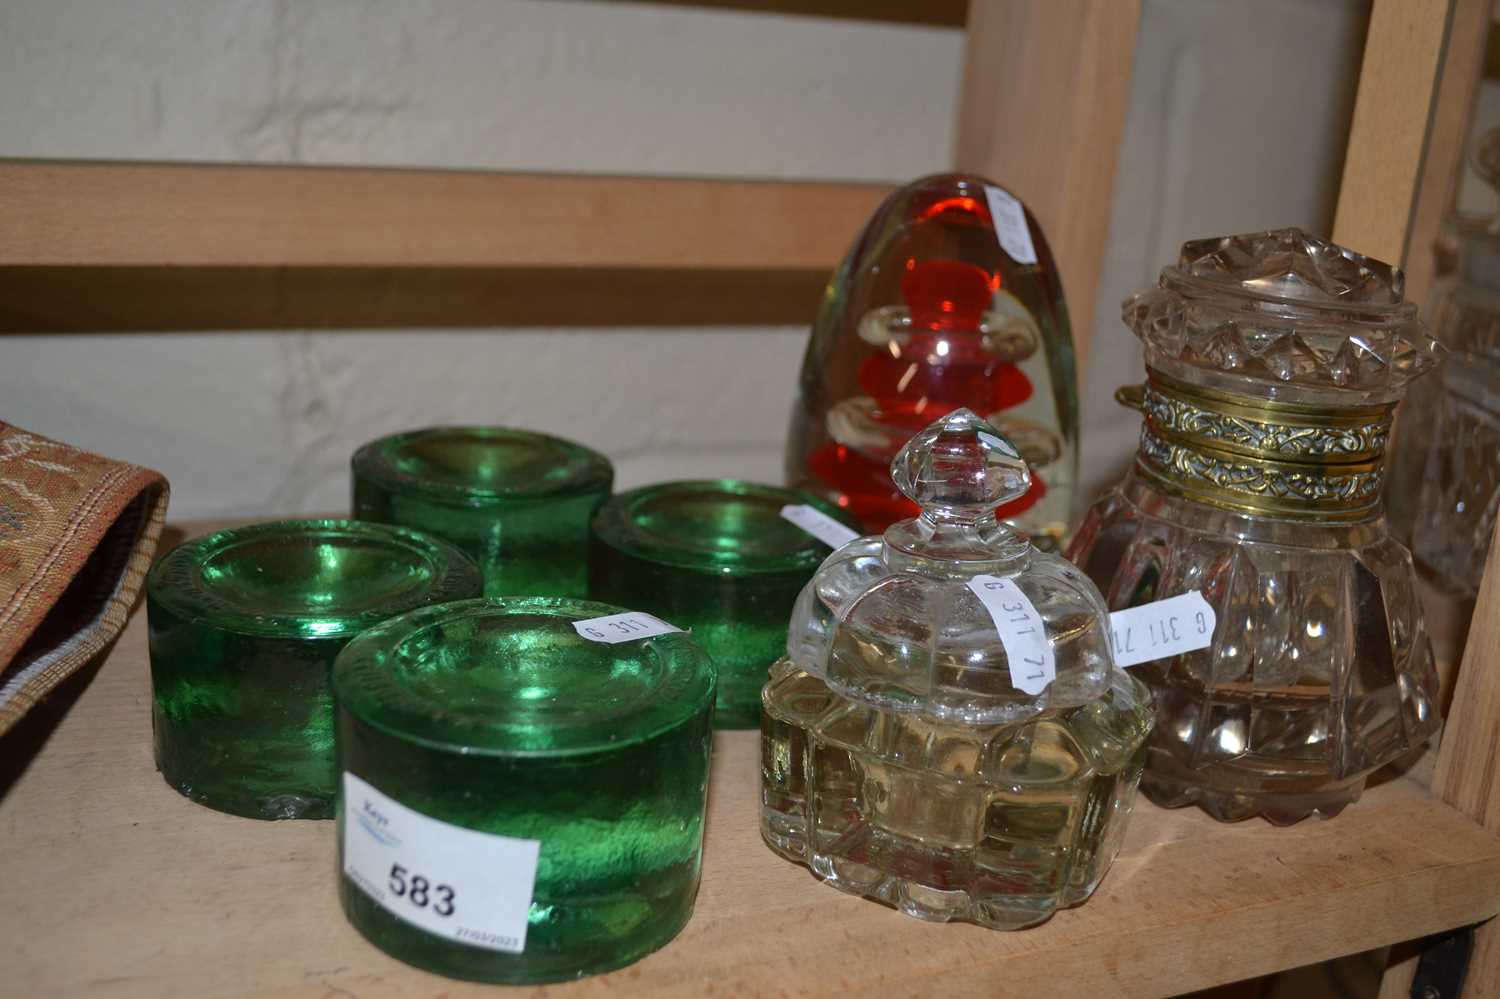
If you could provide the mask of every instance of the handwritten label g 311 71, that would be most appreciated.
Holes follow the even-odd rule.
[[[1113,654],[1117,666],[1126,667],[1202,649],[1211,644],[1216,624],[1216,616],[1212,607],[1200,592],[1192,591],[1177,596],[1136,607],[1114,612],[1110,615]]]
[[[1055,658],[1051,643],[1047,637],[1043,620],[1030,600],[1011,579],[979,574],[968,582],[968,587],[979,599],[991,616],[1008,659],[1012,685],[1023,692],[1034,695],[1041,693],[1056,676]]]

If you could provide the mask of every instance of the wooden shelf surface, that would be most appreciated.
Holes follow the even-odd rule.
[[[1222,826],[1195,810],[1164,811],[1139,802],[1122,855],[1092,901],[1031,930],[1003,934],[965,925],[931,926],[829,888],[770,852],[759,839],[757,734],[736,731],[717,735],[701,890],[695,915],[683,934],[663,950],[620,972],[523,994],[542,996],[1016,995],[1167,996],[1393,943],[1491,917],[1500,909],[1500,840],[1437,799],[1413,776],[1388,778],[1338,818],[1279,829],[1259,821]],[[145,616],[139,611],[106,660],[59,699],[70,706],[44,705],[0,746],[0,992],[20,996],[172,996],[391,997],[494,995],[493,988],[449,981],[404,966],[363,941],[342,917],[336,901],[332,822],[262,822],[223,815],[191,803],[166,787],[152,765]]]

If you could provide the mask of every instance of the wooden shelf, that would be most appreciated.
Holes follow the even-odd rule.
[[[1048,995],[1167,996],[1389,944],[1488,918],[1500,910],[1500,839],[1431,795],[1416,775],[1388,778],[1338,818],[1277,829],[1259,821],[1223,826],[1195,810],[1164,811],[1139,802],[1122,856],[1092,901],[1031,930],[1003,934],[965,925],[930,926],[819,884],[803,869],[776,858],[759,840],[757,735],[737,731],[717,735],[701,892],[694,918],[676,942],[628,969],[527,995],[916,995],[998,995],[1045,989]],[[153,768],[144,613],[137,613],[107,660],[11,733],[0,759],[0,949],[6,989],[17,996],[370,996],[495,995],[490,988],[443,980],[401,965],[364,942],[343,919],[335,898],[333,824],[326,822],[265,823],[223,815],[190,803],[167,788]]]
[[[879,185],[354,168],[0,161],[0,266],[169,267],[374,267],[799,269],[830,270],[889,188]]]
[[[890,187],[881,185],[375,169],[0,161],[0,333],[165,330],[809,323],[817,311],[823,283]]]

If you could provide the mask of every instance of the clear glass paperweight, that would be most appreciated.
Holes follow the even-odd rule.
[[[608,643],[586,637],[613,631],[579,624],[620,614],[620,608],[572,599],[522,598],[465,601],[417,611],[369,630],[343,650],[331,676],[338,712],[340,894],[347,917],[376,946],[409,964],[457,978],[513,984],[566,980],[621,967],[666,944],[689,920],[698,888],[715,682],[709,658],[688,634],[672,633]]]
[[[1438,377],[1422,379],[1411,387],[1397,429],[1393,480],[1388,495],[1394,523],[1409,530],[1411,550],[1431,582],[1443,593],[1466,600],[1476,595],[1490,545],[1500,497],[1500,235],[1490,232],[1472,233],[1462,246],[1457,284],[1440,296],[1432,312],[1438,337],[1451,352]],[[1499,130],[1487,137],[1493,160],[1500,161]]]
[[[362,447],[352,457],[354,517],[402,525],[435,534],[469,554],[483,571],[485,595],[585,596],[589,521],[611,492],[614,468],[605,457],[581,445],[549,435],[500,427],[436,427],[385,437]]]
[[[998,519],[996,510],[1027,491],[1031,475],[1013,447],[969,410],[956,410],[913,438],[898,454],[891,469],[897,487],[923,511],[878,536],[855,540],[832,554],[801,594],[791,623],[787,658],[776,665],[762,697],[762,834],[773,849],[839,889],[894,905],[909,916],[938,921],[961,919],[1004,930],[1025,927],[1090,897],[1119,850],[1141,770],[1152,711],[1146,689],[1113,664],[1107,615],[1100,593],[1074,565],[1041,551]]]
[[[1469,368],[1469,374],[1456,374],[1452,386],[1445,377],[1422,378],[1410,384],[1393,432],[1394,450],[1386,492],[1387,515],[1394,535],[1408,545],[1432,582],[1449,597],[1471,598],[1478,589],[1478,573],[1489,547],[1489,536],[1474,538],[1475,517],[1494,516],[1494,504],[1485,500],[1485,481],[1495,480],[1497,459],[1487,454],[1472,422],[1479,387],[1490,374],[1485,370],[1500,357],[1500,219],[1492,212],[1453,212],[1443,219],[1433,248],[1436,272],[1423,309],[1439,341],[1454,354],[1443,369]],[[1472,171],[1500,196],[1500,128],[1483,133],[1468,157]],[[1443,476],[1446,486],[1435,494],[1429,485],[1433,473]],[[1466,466],[1480,483],[1464,482]]]
[[[1442,368],[1434,410],[1429,410],[1433,439],[1428,449],[1417,503],[1412,545],[1417,561],[1443,591],[1467,598],[1477,594],[1500,510],[1500,354],[1464,353],[1451,356]]]
[[[975,176],[953,174],[922,178],[892,193],[871,218],[830,282],[804,358],[787,450],[788,483],[829,498],[876,532],[919,510],[891,484],[887,468],[901,447],[932,421],[961,407],[979,413],[1014,443],[1033,471],[1027,492],[1007,500],[999,515],[1029,532],[1039,545],[1054,547],[1067,527],[1076,471],[1077,403],[1073,345],[1059,274],[1039,225],[1018,199],[996,184]]]
[[[1143,665],[1134,671],[1155,691],[1157,718],[1142,789],[1155,802],[1168,807],[1196,803],[1223,821],[1260,815],[1277,824],[1336,813],[1359,796],[1370,773],[1423,743],[1440,724],[1435,673],[1409,553],[1388,534],[1381,494],[1392,415],[1408,381],[1430,369],[1441,351],[1403,299],[1401,271],[1295,229],[1186,242],[1177,265],[1163,270],[1159,285],[1125,302],[1124,319],[1145,344],[1147,382],[1120,395],[1145,416],[1137,458],[1121,484],[1093,506],[1068,551],[1117,610],[1198,590],[1216,612],[1216,631],[1210,647]]]
[[[718,674],[717,728],[756,728],[760,722],[760,694],[771,664],[785,652],[788,620],[798,594],[831,547],[782,517],[783,507],[807,504],[844,524],[844,514],[822,500],[795,491],[735,480],[709,480],[666,483],[633,490],[610,499],[593,521],[594,547],[591,557],[591,597],[649,613],[691,632],[713,658]]]
[[[327,673],[339,651],[361,630],[386,618],[431,603],[479,596],[479,571],[464,554],[433,538],[401,528],[347,521],[315,520],[274,522],[222,531],[182,544],[157,562],[147,579],[147,607],[153,694],[153,725],[156,763],[166,781],[185,796],[218,810],[260,819],[332,817],[336,778],[332,706]]]

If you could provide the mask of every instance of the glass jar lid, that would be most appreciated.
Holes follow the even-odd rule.
[[[395,490],[417,492],[453,502],[483,504],[499,501],[535,499],[611,488],[614,468],[606,457],[575,442],[535,432],[501,427],[459,426],[426,428],[385,437],[361,447],[352,458],[353,473]]]
[[[832,503],[798,491],[732,479],[669,482],[640,488],[616,495],[600,509],[593,522],[593,535],[602,543],[633,558],[685,569],[726,575],[813,570],[828,555],[829,547],[780,515],[787,505],[809,505],[853,529],[853,522]]]
[[[1365,403],[1395,399],[1408,381],[1432,368],[1443,352],[1418,319],[1416,306],[1404,300],[1404,277],[1398,268],[1293,228],[1185,242],[1176,265],[1163,270],[1159,285],[1124,302],[1124,320],[1145,343],[1148,366],[1179,378],[1231,388],[1247,382],[1284,389],[1288,401],[1296,401],[1297,389],[1312,402],[1328,390],[1359,393]]]
[[[619,748],[648,739],[711,708],[716,680],[711,659],[689,635],[680,632],[610,644],[582,638],[573,622],[624,613],[615,606],[570,598],[529,597],[477,599],[424,608],[372,627],[349,644],[334,663],[332,681],[336,702],[360,720],[398,738],[459,751],[511,756],[571,754]]]
[[[910,440],[890,466],[899,490],[922,509],[918,517],[894,524],[884,535],[851,542],[828,558],[799,596],[789,632],[788,654],[798,667],[821,678],[842,695],[892,711],[922,713],[942,720],[984,725],[1018,721],[1052,707],[1076,706],[1104,696],[1113,667],[1106,606],[1097,588],[1071,562],[1040,551],[996,516],[996,509],[1027,490],[1031,475],[1014,446],[992,426],[965,408],[943,417]],[[1055,660],[1055,678],[1037,694],[1024,692],[1017,684],[1001,629],[1004,625],[969,583],[1001,580],[1017,589],[1040,624]]]
[[[405,528],[347,520],[306,520],[270,522],[223,530],[178,546],[155,565],[148,580],[149,596],[180,617],[209,624],[220,630],[266,637],[313,639],[346,639],[378,621],[427,604],[470,597],[481,591],[479,571],[470,559],[455,548],[428,535]]]

